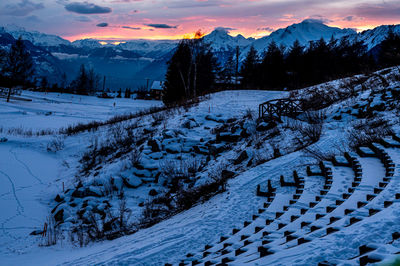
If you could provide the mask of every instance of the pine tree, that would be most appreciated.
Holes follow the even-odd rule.
[[[210,90],[214,86],[218,67],[216,58],[214,56],[209,45],[203,42],[203,39],[185,39],[180,42],[171,59],[168,63],[168,67],[163,86],[164,90],[163,95],[163,102],[166,104],[170,104],[182,101],[196,96]]]
[[[79,70],[77,78],[71,83],[71,86],[74,88],[75,92],[76,93],[82,95],[87,95],[88,93],[88,79],[87,72],[84,65],[82,64]]]
[[[297,39],[290,48],[286,58],[286,64],[288,72],[289,78],[289,83],[288,85],[294,88],[300,88],[301,82],[302,82],[301,77],[302,77],[301,72],[303,71],[303,67],[304,53],[305,47],[300,45],[300,43]]]
[[[257,52],[253,46],[251,46],[249,52],[248,52],[246,57],[242,64],[240,71],[240,74],[242,78],[241,82],[244,87],[248,88],[255,87],[258,76],[258,72],[259,58]]]
[[[47,90],[49,85],[48,82],[47,78],[45,76],[43,77],[42,78],[40,84],[40,89],[45,91]]]
[[[385,39],[381,44],[379,53],[378,58],[379,65],[382,67],[387,67],[391,66],[398,65],[400,64],[400,35],[393,32],[393,28],[392,26],[389,30],[388,34]]]
[[[268,47],[265,53],[261,64],[261,68],[262,74],[260,78],[259,82],[261,82],[260,86],[263,87],[275,89],[280,88],[284,86],[286,81],[285,77],[286,75],[284,57],[284,53],[285,49],[283,46],[279,48],[275,42],[271,42]]]
[[[224,65],[224,66],[221,72],[220,73],[220,80],[225,84],[233,84],[234,78],[236,75],[236,64],[234,56],[234,54],[231,54],[228,58],[228,59]]]
[[[7,99],[8,103],[11,95],[12,86],[20,85],[24,86],[28,84],[30,79],[31,79],[34,72],[33,67],[33,62],[31,56],[28,51],[27,52],[25,46],[20,36],[12,46],[6,58],[6,62],[5,64],[4,71],[8,76],[11,82]]]

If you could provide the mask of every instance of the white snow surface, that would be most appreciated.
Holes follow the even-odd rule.
[[[45,217],[50,212],[51,201],[62,188],[62,182],[69,184],[70,170],[66,170],[64,160],[71,160],[84,150],[91,135],[83,134],[65,138],[66,148],[59,153],[47,153],[44,147],[50,137],[26,138],[7,134],[8,142],[0,143],[0,210],[0,265],[163,265],[168,262],[175,264],[186,258],[187,253],[194,254],[193,259],[202,259],[202,252],[205,244],[212,244],[210,251],[214,252],[223,244],[217,244],[221,236],[230,236],[228,242],[233,244],[225,255],[213,253],[207,258],[219,263],[222,257],[233,257],[234,250],[242,246],[239,236],[248,233],[252,242],[246,248],[245,253],[230,264],[239,265],[246,263],[253,265],[314,265],[324,260],[341,265],[357,265],[358,246],[370,243],[378,248],[370,254],[388,261],[393,260],[400,247],[400,240],[388,245],[392,232],[400,230],[398,205],[399,201],[393,199],[399,187],[400,169],[398,165],[400,158],[400,148],[384,148],[395,163],[395,173],[385,188],[363,207],[357,208],[357,202],[365,200],[366,194],[371,194],[385,175],[385,169],[378,158],[358,158],[363,170],[361,181],[347,200],[321,219],[315,220],[315,214],[323,212],[328,206],[332,206],[352,185],[354,174],[350,167],[332,166],[333,182],[328,192],[317,205],[296,221],[290,222],[291,215],[299,215],[300,208],[307,207],[323,187],[323,176],[306,176],[305,165],[315,161],[300,151],[291,153],[247,170],[230,180],[227,191],[151,227],[111,241],[92,243],[82,248],[75,247],[66,239],[51,247],[38,247],[39,238],[28,235],[31,231],[42,227]],[[199,118],[208,116],[214,119],[224,119],[243,116],[248,108],[257,113],[259,104],[268,100],[287,96],[286,92],[258,91],[225,91],[214,94],[184,114],[178,114],[169,120],[167,125],[179,127],[183,118],[195,118],[196,122],[212,128],[217,122]],[[21,118],[30,103],[29,109],[36,108],[49,112],[64,112],[64,116],[54,117],[52,124],[60,118],[56,128],[75,122],[91,120],[82,115],[75,115],[72,108],[67,111],[65,106],[46,101],[20,102],[14,101],[10,104],[0,105],[0,121],[3,128],[35,124]],[[327,151],[338,145],[346,136],[346,131],[355,118],[340,110],[351,109],[352,102],[343,102],[329,107],[321,140],[313,145]],[[115,113],[144,108],[144,102],[130,100],[117,102],[117,110],[110,112],[108,100],[86,97],[72,103],[77,108],[89,115],[99,113],[99,119],[105,119]],[[276,211],[281,211],[295,193],[295,188],[278,186],[280,175],[290,177],[294,169],[305,179],[304,191],[296,203],[291,205],[286,213],[269,225],[265,226],[265,218],[274,218]],[[252,221],[252,217],[263,205],[265,198],[255,196],[256,185],[264,184],[271,179],[273,187],[278,187],[276,197],[267,210],[247,227],[243,227],[243,221]],[[260,235],[264,231],[272,232],[268,239],[273,240],[267,246],[276,253],[261,259],[256,249],[261,245]],[[313,241],[302,245],[295,245],[297,241],[286,242],[282,232],[286,230],[293,230],[295,236],[304,237]],[[196,127],[192,130],[186,129],[187,138],[199,138],[205,131]],[[301,221],[311,221],[322,228],[310,233],[308,227],[300,228]],[[31,121],[39,121],[36,128],[48,128],[46,120],[32,115]],[[22,96],[40,99],[50,96],[29,92]],[[356,225],[346,227],[351,217],[362,218]],[[338,232],[326,236],[326,227],[339,228]],[[369,208],[381,209],[380,213],[368,217]],[[369,97],[369,92],[364,92],[357,100],[361,102]],[[338,111],[344,118],[339,121],[331,118]],[[289,223],[282,231],[277,228],[279,222]],[[383,207],[385,200],[394,200],[393,206]],[[343,215],[345,209],[355,209],[353,214]],[[339,86],[341,81],[329,82],[327,86]],[[233,227],[241,229],[240,233],[231,235]],[[262,226],[262,231],[253,234],[255,226]],[[384,113],[388,119],[396,120],[390,113]],[[330,225],[330,217],[340,217]],[[395,132],[399,132],[399,127],[395,125]],[[141,189],[135,193],[144,193]],[[6,118],[11,114],[13,119]],[[400,85],[396,81],[393,86]]]

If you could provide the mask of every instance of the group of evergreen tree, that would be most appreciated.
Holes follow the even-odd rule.
[[[193,39],[185,39],[181,41],[172,57],[168,63],[168,67],[164,84],[163,100],[165,104],[169,104],[183,101],[186,99],[196,97],[211,90],[214,86],[219,68],[216,58],[212,52],[210,45],[204,42],[202,38],[195,38]],[[196,35],[201,36],[200,31]]]
[[[377,54],[369,53],[363,42],[357,40],[350,42],[347,37],[340,40],[332,38],[328,43],[323,39],[311,42],[308,47],[301,46],[299,42],[295,41],[291,47],[278,46],[275,42],[270,43],[262,58],[252,46],[241,66],[240,72],[242,88],[275,89],[295,89],[324,82],[335,79],[360,73],[372,71],[380,68],[393,66],[400,64],[400,36],[395,34],[390,30],[386,38],[379,46]]]
[[[100,76],[94,72],[93,68],[86,69],[84,65],[82,64],[80,68],[77,76],[76,79],[71,82],[69,90],[74,93],[82,95],[92,95],[99,89],[100,81]]]
[[[242,78],[241,85],[245,88],[276,89],[282,89],[284,88],[293,89],[315,84],[365,71],[374,66],[374,62],[371,56],[367,52],[365,45],[360,41],[350,42],[345,37],[339,41],[332,38],[330,42],[326,42],[322,39],[310,43],[309,47],[301,46],[299,42],[295,41],[291,47],[278,46],[275,42],[271,42],[261,59],[258,55],[256,50],[252,47],[248,53],[241,67],[240,74]]]

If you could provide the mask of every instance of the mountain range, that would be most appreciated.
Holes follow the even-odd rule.
[[[23,39],[34,58],[38,75],[48,77],[50,82],[59,82],[62,73],[66,73],[68,80],[73,80],[81,64],[91,67],[98,73],[107,77],[107,87],[114,89],[125,87],[135,88],[146,83],[148,79],[153,80],[163,80],[168,62],[179,40],[121,40],[115,41],[92,39],[84,39],[71,42],[60,37],[35,31],[29,31],[11,24],[0,28],[0,46],[7,49],[19,36]],[[391,29],[396,33],[400,33],[400,25],[385,25],[369,30],[358,33],[352,29],[343,29],[328,26],[317,20],[307,19],[302,22],[274,31],[270,35],[257,39],[245,37],[241,35],[231,36],[227,28],[219,27],[202,38],[209,44],[222,64],[236,48],[240,49],[240,59],[243,60],[252,45],[261,55],[268,46],[273,41],[280,45],[291,46],[296,39],[305,47],[311,42],[322,38],[327,41],[332,38],[339,39],[346,37],[351,41],[362,40],[370,51],[379,45]]]

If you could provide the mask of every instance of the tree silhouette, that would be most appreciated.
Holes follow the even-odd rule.
[[[213,54],[209,45],[203,42],[202,38],[197,39],[185,39],[180,42],[169,62],[164,84],[163,100],[165,104],[171,104],[175,102],[179,102],[189,98],[195,97],[198,95],[211,90],[215,83],[216,75],[218,68],[217,61]],[[196,36],[203,36],[200,32]]]
[[[8,103],[11,95],[12,87],[18,85],[24,86],[28,84],[30,79],[31,79],[34,72],[33,67],[33,62],[30,53],[26,49],[21,37],[12,45],[6,59],[4,71],[10,80],[10,85],[9,92],[7,98]]]
[[[248,88],[252,88],[256,87],[257,82],[259,75],[258,77],[259,67],[259,58],[257,52],[253,46],[251,46],[249,52],[248,52],[246,57],[242,64],[240,71],[240,74],[242,78],[241,84],[242,82],[243,87]]]
[[[391,27],[384,41],[381,42],[378,58],[379,65],[382,67],[387,67],[396,65],[400,64],[400,35],[394,33],[393,31],[393,27]]]

